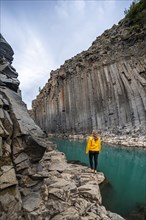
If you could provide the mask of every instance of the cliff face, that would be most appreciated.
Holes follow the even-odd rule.
[[[18,75],[15,70],[11,65],[13,58],[13,51],[10,45],[6,42],[4,38],[0,34],[0,220],[9,219],[21,219],[20,216],[23,216],[23,200],[27,194],[33,191],[33,186],[38,184],[38,180],[33,181],[30,177],[33,173],[37,172],[37,166],[38,162],[42,157],[46,149],[47,143],[44,138],[44,134],[40,128],[36,125],[27,112],[26,106],[22,101],[19,89],[19,82],[17,78]]]
[[[12,90],[16,92],[18,91],[19,81],[17,78],[18,76],[18,74],[11,64],[13,59],[13,55],[14,53],[11,47],[5,40],[0,33],[0,86],[6,86]]]
[[[114,25],[110,30],[106,30],[103,34],[94,41],[91,47],[87,50],[66,61],[59,69],[51,72],[51,76],[46,84],[37,97],[32,103],[33,116],[36,122],[45,130],[51,133],[68,133],[79,134],[90,133],[93,128],[104,133],[109,132],[116,134],[127,134],[135,132],[140,135],[145,134],[146,124],[146,34],[146,26],[131,30],[126,25],[126,21],[122,20],[118,25]]]

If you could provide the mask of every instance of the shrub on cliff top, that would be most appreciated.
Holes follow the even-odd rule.
[[[130,8],[129,9],[124,11],[125,17],[129,22],[128,21],[128,26],[136,26],[143,27],[146,22],[146,0],[142,0],[138,1],[139,0],[134,0],[130,6]]]

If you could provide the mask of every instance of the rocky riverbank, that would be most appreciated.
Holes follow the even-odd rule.
[[[119,147],[135,147],[142,148],[146,150],[146,136],[141,136],[133,135],[133,137],[131,136],[125,135],[121,136],[117,136],[114,134],[103,134],[105,135],[101,135],[101,137],[102,143],[103,143],[116,146]],[[85,135],[81,134],[77,135],[69,134],[50,134],[49,132],[48,137],[53,138],[51,137],[60,138],[64,138],[76,140],[87,140],[89,136],[90,135]]]
[[[50,151],[46,151],[40,163],[42,167],[42,170],[32,175],[32,178],[37,180],[40,179],[44,179],[41,186],[40,190],[35,191],[30,194],[29,191],[23,201],[23,207],[25,211],[24,213],[25,219],[36,219],[55,220],[102,220],[100,219],[109,220],[124,220],[121,216],[106,210],[104,206],[102,206],[102,200],[100,192],[99,186],[104,180],[104,175],[101,173],[94,174],[90,172],[90,169],[81,165],[73,164],[68,164],[64,155],[64,154],[55,150]]]

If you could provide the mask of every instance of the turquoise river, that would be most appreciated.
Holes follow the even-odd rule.
[[[108,180],[109,184],[106,185],[101,191],[102,196],[103,200],[103,204],[107,210],[118,213],[123,216],[126,216],[139,205],[146,205],[146,151],[141,149],[133,148],[132,149],[128,148],[115,147],[102,144],[102,149],[99,155],[98,166],[98,170],[104,173],[105,176]],[[53,142],[57,144],[58,150],[64,152],[66,156],[67,160],[79,161],[89,166],[88,155],[85,154],[86,145],[85,141],[73,141],[69,140],[55,139]]]

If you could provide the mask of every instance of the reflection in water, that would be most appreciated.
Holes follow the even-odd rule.
[[[136,206],[138,204],[146,204],[146,174],[145,170],[146,166],[146,151],[139,149],[131,149],[112,147],[107,145],[103,145],[101,153],[99,155],[99,163],[98,170],[102,171],[107,178],[110,184],[109,184],[101,190],[102,195],[103,199],[103,204],[107,209],[120,214],[124,216],[128,215]],[[57,144],[59,150],[65,153],[68,160],[75,160],[83,162],[89,166],[88,156],[85,153],[86,143],[83,141],[56,140],[55,140],[54,142]]]

